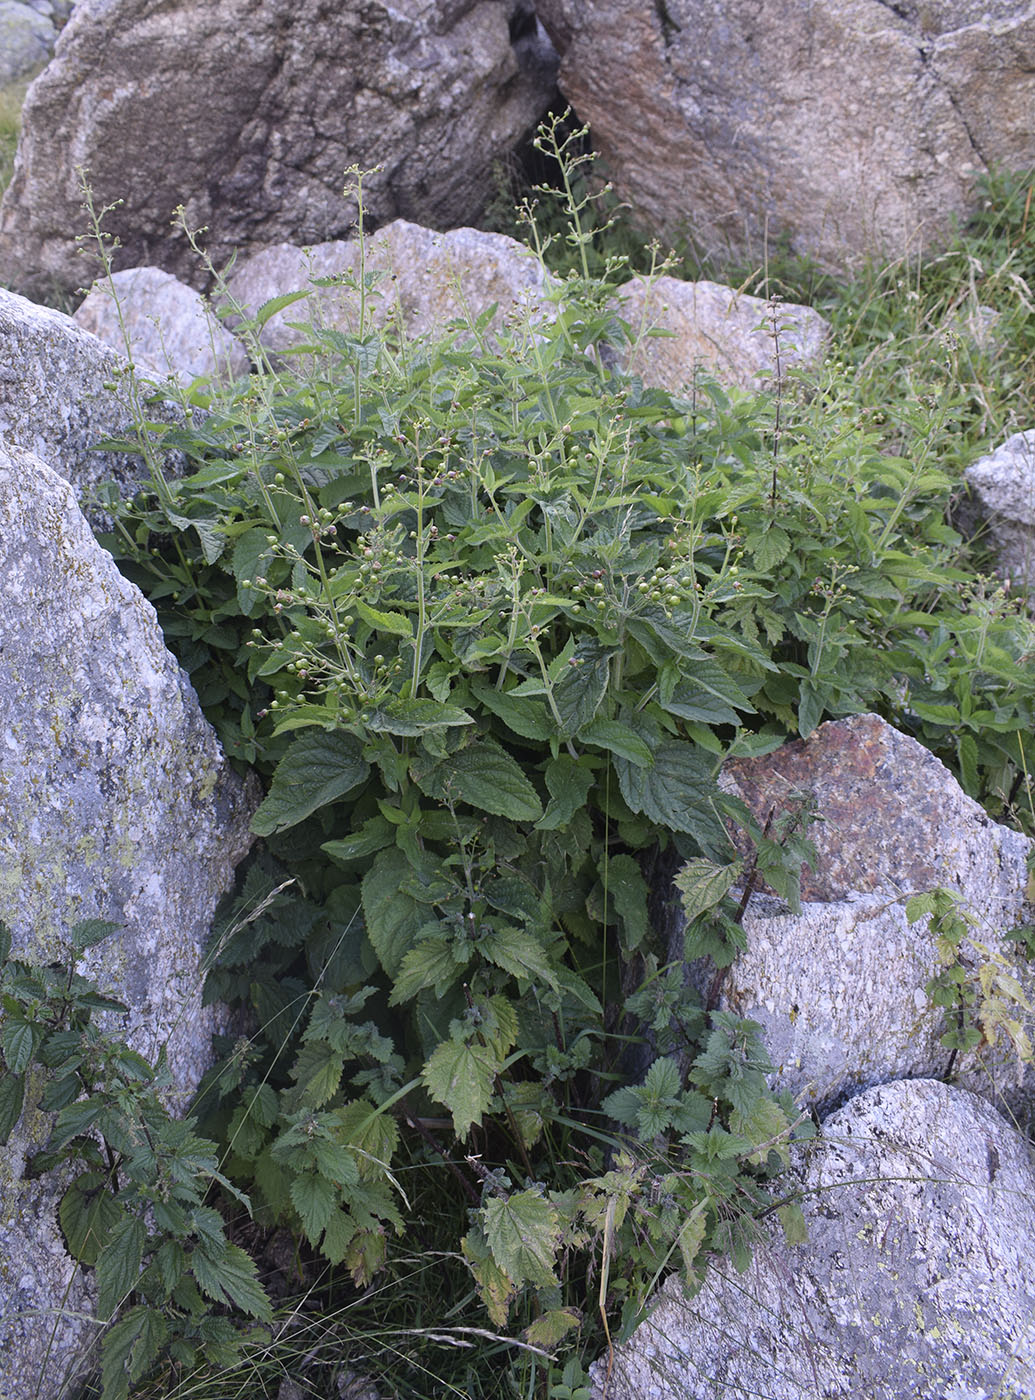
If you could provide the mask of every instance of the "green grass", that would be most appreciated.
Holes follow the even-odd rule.
[[[21,111],[30,80],[26,79],[0,89],[0,195],[5,190],[12,177],[15,153],[21,124]]]

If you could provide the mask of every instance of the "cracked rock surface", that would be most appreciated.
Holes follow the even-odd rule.
[[[554,93],[553,56],[530,26],[524,0],[372,0],[346,5],[306,0],[79,0],[51,63],[29,91],[13,178],[0,210],[0,280],[29,295],[80,286],[85,276],[74,235],[85,227],[75,169],[87,167],[97,208],[122,199],[105,224],[121,240],[117,268],[152,265],[192,282],[203,276],[182,234],[169,232],[175,209],[182,204],[191,227],[206,226],[205,242],[217,265],[235,248],[282,242],[311,244],[344,235],[356,218],[355,202],[342,196],[346,169],[384,167],[364,182],[366,213],[371,227],[399,216],[443,227],[472,221],[492,192],[491,168],[538,120]]]
[[[653,231],[672,237],[691,230],[706,250],[761,257],[766,242],[785,235],[793,247],[835,272],[872,253],[898,257],[939,242],[972,200],[975,177],[993,162],[1018,169],[1035,163],[1035,5],[1025,0],[843,0],[791,5],[773,0],[542,0],[537,9],[561,54],[560,87],[592,133],[621,194]]]

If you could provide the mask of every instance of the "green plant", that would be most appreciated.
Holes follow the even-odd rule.
[[[216,1311],[222,1304],[258,1320],[269,1320],[270,1308],[250,1256],[226,1238],[223,1218],[205,1199],[214,1184],[246,1206],[248,1200],[219,1172],[217,1145],[195,1133],[195,1120],[173,1116],[168,1106],[174,1087],[163,1060],[153,1066],[95,1018],[100,1012],[109,1024],[127,1008],[74,970],[85,952],[115,931],[116,925],[89,919],[71,929],[66,962],[38,966],[12,958],[10,930],[0,921],[0,1059],[0,1142],[5,1145],[23,1113],[55,1114],[48,1141],[29,1161],[30,1176],[61,1169],[74,1172],[57,1211],[70,1256],[95,1273],[98,1318],[113,1321],[102,1342],[103,1400],[119,1400],[163,1357],[178,1366],[192,1366],[202,1357],[224,1366],[239,1358],[242,1336],[233,1322]]]
[[[747,819],[714,782],[727,755],[764,753],[827,718],[875,708],[947,757],[972,793],[1000,811],[1024,777],[1023,735],[1031,721],[1031,621],[973,578],[968,545],[947,518],[959,484],[944,459],[972,408],[939,345],[909,363],[907,396],[871,397],[865,372],[849,356],[755,396],[730,395],[702,378],[686,396],[654,391],[609,370],[600,346],[631,339],[594,272],[583,188],[568,184],[570,274],[557,284],[554,319],[490,342],[487,314],[438,341],[411,345],[368,325],[363,308],[379,289],[365,269],[353,283],[361,315],[356,334],[313,328],[291,364],[269,366],[258,339],[279,298],[243,325],[264,372],[231,394],[192,405],[184,428],[145,426],[155,484],[127,505],[110,492],[111,549],[152,600],[229,752],[269,783],[254,829],[265,841],[213,946],[207,995],[247,1009],[255,1025],[206,1084],[204,1129],[225,1145],[224,1173],[251,1196],[260,1223],[287,1224],[360,1287],[393,1268],[392,1239],[425,1229],[411,1183],[433,1171],[454,1265],[459,1246],[497,1328],[517,1314],[529,1343],[547,1351],[615,1305],[629,1327],[658,1276],[678,1263],[692,1276],[713,1247],[745,1260],[755,1218],[779,1210],[792,1239],[801,1225],[779,1179],[791,1138],[806,1127],[770,1089],[756,1026],[716,1010],[723,968],[736,953],[743,903],[763,876],[792,903],[807,838],[807,807],[781,831],[750,829],[755,864],[732,860],[726,824]],[[684,865],[688,956],[713,959],[705,993],[688,990],[650,915],[648,876],[667,861]],[[525,1354],[527,1394],[550,1385],[548,1361]],[[628,1042],[647,1040],[656,1059],[642,1074],[629,1074]],[[160,453],[186,454],[185,478],[160,475]]]

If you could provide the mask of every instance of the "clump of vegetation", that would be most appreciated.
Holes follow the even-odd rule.
[[[585,1392],[582,1362],[634,1324],[653,1285],[675,1267],[695,1286],[713,1249],[746,1264],[760,1220],[776,1215],[795,1240],[802,1220],[782,1170],[809,1124],[771,1087],[759,1027],[718,1008],[716,990],[742,939],[743,890],[762,878],[794,907],[807,844],[808,804],[782,834],[763,830],[715,782],[726,757],[763,753],[831,718],[873,709],[935,750],[994,815],[1029,819],[1024,737],[1032,725],[1034,631],[1025,609],[974,570],[973,547],[952,524],[962,460],[1012,412],[980,356],[1010,357],[1013,399],[1032,390],[1031,335],[1016,310],[1028,297],[1035,237],[1013,194],[1008,234],[986,228],[904,289],[877,273],[833,307],[835,357],[758,395],[728,393],[703,377],[680,393],[654,390],[611,369],[603,347],[633,338],[609,305],[609,286],[627,273],[620,253],[589,261],[598,238],[584,188],[565,184],[568,259],[550,320],[489,336],[490,311],[439,339],[410,345],[365,317],[377,280],[360,273],[357,333],[311,327],[297,355],[270,366],[258,338],[266,321],[296,298],[277,298],[243,327],[264,370],[226,395],[194,394],[184,428],[146,426],[154,484],[127,504],[111,491],[109,548],[151,600],[229,754],[260,772],[269,789],[253,825],[262,841],[214,938],[206,996],[234,1005],[254,1029],[231,1045],[203,1089],[199,1130],[221,1145],[219,1172],[248,1200],[256,1231],[293,1231],[315,1310],[348,1316],[362,1351],[364,1290],[377,1290],[378,1358],[398,1394],[442,1393],[569,1397]],[[938,278],[967,257],[973,298],[1001,316],[998,349],[972,347]],[[676,869],[686,914],[678,939],[652,896]],[[307,1330],[305,1352],[322,1386],[335,1363]],[[729,827],[739,823],[757,852],[753,865],[733,859]],[[165,478],[160,455],[185,453],[187,475]],[[566,140],[555,128],[542,139],[563,160]],[[181,1363],[169,1356],[157,1373],[167,1388]],[[704,970],[689,986],[680,954]]]
[[[0,88],[0,195],[5,190],[11,179],[13,172],[14,159],[21,123],[21,111],[28,85],[27,80]]]

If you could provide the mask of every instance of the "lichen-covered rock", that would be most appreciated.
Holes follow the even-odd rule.
[[[121,239],[118,267],[156,265],[192,282],[204,276],[183,234],[169,227],[179,205],[193,229],[204,225],[206,246],[219,264],[235,249],[285,241],[306,244],[343,236],[356,220],[356,202],[342,194],[348,168],[365,169],[364,200],[369,227],[403,216],[444,227],[471,222],[492,194],[492,167],[534,126],[554,94],[555,66],[537,37],[527,0],[373,0],[361,5],[329,5],[323,0],[168,0],[79,0],[53,59],[29,92],[12,182],[0,208],[0,280],[31,294],[51,286],[74,288],[83,279],[74,239],[85,227],[75,167],[87,167],[96,207],[122,202],[107,215],[107,229]]]
[[[249,822],[257,798],[231,770],[185,676],[166,649],[153,610],[95,541],[68,483],[30,453],[0,448],[0,655],[0,916],[12,929],[16,956],[47,963],[61,956],[62,940],[79,919],[102,918],[121,924],[122,930],[92,950],[82,969],[130,1006],[124,1032],[136,1049],[152,1059],[164,1045],[176,1084],[187,1095],[208,1065],[217,1011],[201,1006],[201,955],[216,905],[250,843]],[[6,1400],[56,1393],[63,1370],[78,1355],[91,1326],[83,1285],[61,1246],[53,1182],[20,1180],[24,1155],[46,1130],[28,1109],[9,1147],[0,1156],[0,1391]]]
[[[0,0],[0,86],[4,86],[28,75],[45,63],[52,53],[57,34],[55,27],[50,18],[36,7],[21,0]]]
[[[978,512],[987,530],[998,560],[999,571],[1010,580],[1011,585],[1035,599],[1035,429],[1012,435],[994,451],[968,468],[965,477],[977,502]]]
[[[750,1269],[739,1276],[728,1261],[712,1263],[700,1294],[688,1299],[677,1277],[665,1282],[657,1305],[628,1341],[616,1349],[605,1400],[734,1400],[763,1396],[778,1400],[1031,1400],[1035,1393],[1035,1286],[1030,1262],[1035,1252],[1035,1183],[1030,1144],[981,1099],[938,1082],[919,1079],[872,1088],[829,1117],[803,1165],[800,1200],[808,1229],[808,1242],[792,1249],[776,1237],[758,1243]],[[605,1399],[606,1359],[594,1366],[596,1400]]]
[[[537,10],[561,54],[560,88],[591,132],[620,193],[652,230],[672,238],[690,231],[707,253],[733,251],[760,261],[779,238],[835,271],[872,254],[895,258],[919,253],[951,235],[954,220],[972,204],[976,176],[996,163],[1017,170],[1035,164],[1035,10],[1028,0],[831,0],[807,5],[765,0],[539,0]]]
[[[94,450],[98,441],[128,435],[133,421],[133,390],[125,358],[77,325],[72,318],[0,288],[0,445],[22,448],[39,456],[72,485],[81,501],[98,485],[110,478],[129,488],[147,478],[147,468],[139,456]],[[148,404],[148,416],[161,422],[180,417],[172,404]],[[147,383],[138,386],[141,401],[153,391]]]
[[[760,822],[787,808],[790,792],[810,791],[822,820],[809,829],[818,853],[816,868],[804,870],[802,912],[793,915],[781,902],[763,894],[752,899],[743,920],[747,943],[722,982],[722,1006],[761,1022],[780,1086],[827,1104],[862,1085],[899,1078],[943,1073],[950,1053],[939,1042],[946,1029],[943,1012],[931,1004],[923,989],[943,967],[926,918],[907,924],[904,905],[908,895],[946,886],[977,919],[968,953],[974,972],[998,956],[1011,972],[1013,960],[1004,934],[1029,920],[1026,859],[1033,844],[1022,834],[993,822],[928,750],[871,714],[821,725],[808,740],[791,742],[763,758],[734,760],[723,766],[722,786],[745,801]],[[962,1057],[958,1065],[968,1086],[996,1098],[1016,1090],[1021,1066],[1005,1049],[999,1055]],[[1022,1022],[1031,1015],[1017,1006]]]
[[[771,383],[779,376],[817,361],[823,352],[827,329],[824,319],[809,307],[763,300],[709,281],[687,282],[663,275],[651,283],[638,276],[621,288],[618,297],[621,313],[639,337],[635,352],[624,360],[624,368],[641,376],[646,384],[676,392],[693,384],[696,370],[701,368],[724,384],[754,390]],[[664,336],[647,336],[648,330],[664,331]]]
[[[499,305],[491,330],[528,315],[532,319],[548,314],[543,295],[547,278],[539,261],[524,245],[503,235],[463,227],[443,234],[404,220],[395,220],[366,240],[364,269],[376,279],[366,292],[367,325],[381,327],[394,320],[409,338],[442,333],[452,321],[471,326],[490,305]],[[281,243],[240,261],[227,284],[230,296],[251,316],[276,296],[309,288],[309,297],[278,312],[267,321],[261,332],[262,343],[274,353],[298,344],[304,336],[290,324],[310,321],[354,335],[359,330],[359,240],[338,240],[303,248]],[[308,287],[311,279],[339,279],[334,286]]]
[[[108,345],[127,355],[141,374],[152,379],[174,378],[187,386],[200,377],[233,381],[248,372],[249,359],[242,345],[213,314],[200,294],[160,268],[125,269],[96,284],[74,314],[76,324]]]

